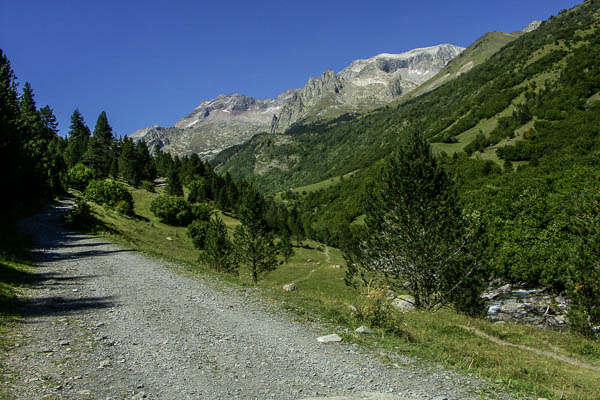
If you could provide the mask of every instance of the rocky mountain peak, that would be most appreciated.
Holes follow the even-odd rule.
[[[462,51],[462,47],[444,44],[438,46],[416,49],[400,54],[383,53],[368,59],[357,60],[338,73],[332,70],[327,70],[317,77],[310,77],[303,88],[288,90],[273,99],[260,100],[241,94],[222,94],[211,100],[203,102],[171,128],[166,129],[155,126],[136,131],[131,135],[134,139],[147,141],[149,146],[160,145],[167,151],[177,154],[197,153],[204,158],[209,158],[226,148],[243,142],[259,132],[282,132],[295,123],[302,121],[315,121],[336,117],[349,112],[367,111],[386,104],[406,94],[441,70],[445,65]]]

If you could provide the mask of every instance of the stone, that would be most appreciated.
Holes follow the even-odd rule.
[[[363,325],[364,326],[361,326],[355,330],[356,333],[365,334],[369,334],[374,332],[368,327]]]
[[[339,335],[335,334],[329,334],[331,335],[322,336],[317,338],[317,341],[320,343],[325,343],[323,344],[332,343],[338,343],[342,341],[342,339]]]
[[[104,359],[106,360],[101,361],[98,368],[100,369],[105,368],[111,366],[111,363],[109,359]]]
[[[296,291],[297,291],[297,287],[295,283],[290,283],[283,286],[283,290],[287,292]]]
[[[356,312],[357,310],[357,308],[353,305],[349,304],[351,305],[348,305],[348,310],[349,308],[352,312]]]
[[[504,294],[512,292],[512,286],[511,284],[507,284],[498,288],[497,290],[500,294]]]
[[[342,266],[337,264],[333,264],[335,265],[331,265],[330,268],[335,269],[342,269]]]
[[[492,291],[485,292],[481,294],[481,298],[482,298],[486,300],[493,300],[499,297],[501,293],[496,290],[492,290]]]
[[[65,340],[60,340],[59,343],[59,345],[64,346],[68,346],[70,344],[69,341]]]
[[[504,304],[501,306],[499,311],[506,314],[511,314],[525,312],[527,308],[527,306],[523,303],[514,302],[511,302]]]
[[[401,311],[410,311],[414,309],[415,309],[414,300],[415,302],[414,297],[413,297],[409,295],[401,295],[394,299],[393,303],[392,303],[394,307]]]

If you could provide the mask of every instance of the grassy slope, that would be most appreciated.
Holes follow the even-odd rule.
[[[501,346],[479,337],[460,326],[469,326],[512,343],[527,345],[538,349],[553,351],[600,367],[600,344],[567,334],[508,324],[500,325],[455,314],[452,310],[443,310],[435,314],[416,312],[403,315],[401,321],[401,335],[393,335],[377,329],[377,335],[361,336],[350,333],[343,333],[344,339],[437,362],[448,367],[486,379],[499,387],[524,396],[531,395],[553,399],[594,399],[600,391],[598,373],[558,361],[544,358],[524,350]],[[294,312],[302,319],[318,320],[353,329],[362,323],[351,311],[347,305],[358,305],[362,300],[343,283],[344,270],[331,268],[332,264],[345,264],[339,250],[312,242],[303,242],[307,247],[295,248],[296,253],[289,262],[266,276],[259,284],[261,296]],[[149,219],[123,217],[113,211],[94,206],[95,215],[111,230],[106,235],[113,240],[155,256],[184,263],[193,273],[214,276],[214,273],[195,263],[197,252],[185,234],[185,229],[170,227],[160,223],[149,212],[149,204],[155,194],[135,189],[133,193],[136,204],[136,214]],[[251,285],[248,273],[242,273],[241,279],[221,276],[220,280],[235,284]],[[282,292],[281,285],[295,281],[299,290],[295,292]],[[227,217],[226,222],[230,228],[238,223],[234,218]]]
[[[396,103],[400,104],[417,97],[432,90],[457,77],[476,66],[481,64],[507,44],[521,35],[518,33],[508,33],[495,31],[487,33],[477,40],[455,58],[435,76],[422,84]]]
[[[586,7],[597,7],[586,3],[549,20],[536,31],[522,35],[495,32],[485,35],[447,66],[443,73],[450,76],[463,70],[465,65],[473,62],[474,67],[470,71],[450,80],[433,91],[419,96],[407,98],[399,106],[391,105],[337,125],[307,126],[305,130],[292,134],[293,144],[286,149],[277,150],[277,146],[265,147],[253,142],[222,154],[214,160],[219,172],[229,171],[235,179],[243,178],[254,183],[256,187],[266,193],[272,193],[318,182],[347,173],[352,170],[366,168],[389,154],[399,135],[410,122],[431,137],[447,131],[447,126],[439,121],[452,121],[451,126],[468,119],[473,107],[485,106],[485,102],[502,102],[504,89],[529,90],[529,84],[536,83],[538,93],[545,85],[546,80],[553,84],[560,77],[560,69],[565,66],[565,59],[553,62],[534,72],[527,72],[527,68],[558,51],[565,51],[569,54],[587,43],[584,36],[598,29],[598,17],[592,22],[585,20]],[[499,118],[511,115],[514,105],[523,102],[522,92],[510,105],[476,121],[474,127],[468,127],[462,132],[452,132],[458,143],[434,143],[436,152],[444,151],[450,154],[462,151],[481,129],[487,136],[495,128]],[[283,163],[287,168],[262,171],[260,175],[247,174],[253,169],[255,156],[265,160],[272,158]],[[479,158],[499,161],[494,152],[497,145],[481,154],[474,154]],[[493,82],[503,82],[503,89],[498,91]],[[518,71],[526,71],[517,80],[512,79]],[[289,164],[284,163],[290,156],[294,156],[294,162]],[[491,87],[495,87],[481,97],[480,95]],[[564,37],[573,38],[567,41]],[[569,19],[574,14],[576,18]]]

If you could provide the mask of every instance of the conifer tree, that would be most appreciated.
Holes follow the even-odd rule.
[[[18,95],[16,83],[16,77],[12,69],[10,61],[0,48],[0,168],[4,171],[12,171],[14,172],[4,174],[4,180],[5,195],[0,196],[0,211],[4,217],[10,217],[14,215],[14,211],[18,200],[17,193],[17,187],[20,186],[22,164],[22,152],[18,124],[19,112]]]
[[[259,193],[253,190],[247,190],[242,196],[239,214],[242,224],[237,227],[234,232],[234,244],[238,260],[250,269],[253,281],[256,283],[261,275],[275,269],[277,265],[277,248],[273,242],[273,237],[271,232],[269,232],[263,217],[264,207],[264,202]]]
[[[153,181],[156,177],[156,169],[152,160],[147,144],[143,141],[138,141],[135,146],[135,152],[136,166],[141,180]]]
[[[207,223],[203,249],[200,254],[200,260],[216,271],[220,272],[237,273],[238,266],[234,257],[232,244],[228,235],[226,226],[219,216],[215,216]]]
[[[168,172],[167,181],[167,194],[174,196],[183,196],[184,194],[182,185],[181,181],[179,177],[179,172],[174,165]]]
[[[282,234],[280,244],[280,248],[281,254],[284,258],[285,263],[287,264],[289,260],[294,254],[295,253],[292,245],[290,235],[288,230],[286,229],[285,228]]]
[[[140,180],[137,168],[136,156],[135,147],[132,140],[128,137],[124,137],[122,144],[121,153],[118,160],[118,167],[119,173],[126,181],[132,185],[138,187]]]
[[[49,105],[47,105],[42,108],[39,111],[40,116],[43,128],[44,128],[44,133],[43,135],[46,140],[50,141],[54,139],[58,134],[58,123],[53,111]]]
[[[99,116],[92,136],[88,143],[88,147],[84,156],[85,163],[92,168],[97,170],[103,176],[108,176],[111,160],[110,153],[114,138],[111,126],[109,124],[106,114],[103,110]]]
[[[68,142],[64,157],[68,167],[72,167],[82,160],[82,158],[87,149],[88,144],[91,134],[90,130],[85,123],[83,117],[77,108],[75,109],[71,117],[71,121],[70,130],[68,136]]]
[[[348,265],[347,283],[364,283],[365,275],[372,274],[385,280],[385,284],[395,290],[408,290],[414,297],[416,306],[431,311],[449,302],[454,302],[459,310],[477,313],[480,305],[479,293],[483,288],[480,279],[482,259],[478,242],[482,236],[470,219],[463,218],[453,180],[437,162],[426,139],[418,133],[411,133],[396,157],[389,161],[383,172],[380,186],[373,195],[368,206],[366,222],[366,237],[357,249],[346,254]]]

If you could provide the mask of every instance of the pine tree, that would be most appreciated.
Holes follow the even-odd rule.
[[[106,114],[103,110],[99,116],[92,136],[88,143],[88,147],[84,156],[85,163],[92,168],[97,170],[103,176],[108,176],[111,161],[110,152],[114,140],[111,126],[109,124]]]
[[[135,146],[133,142],[129,137],[124,137],[122,144],[121,153],[118,160],[118,167],[119,173],[126,181],[132,185],[137,187],[140,182],[140,178],[137,170],[138,166],[136,158]]]
[[[181,181],[179,177],[179,172],[174,165],[168,172],[167,181],[167,194],[174,196],[183,196],[184,194],[182,185]]]
[[[287,264],[289,260],[294,254],[295,253],[292,245],[290,235],[288,230],[284,229],[279,246],[280,246],[280,250],[281,254],[284,258],[285,263]]]
[[[296,207],[293,207],[288,217],[288,221],[287,223],[290,231],[294,237],[298,246],[302,246],[302,241],[305,236],[305,234],[302,222],[300,216]]]
[[[416,306],[428,310],[436,309],[448,302],[453,302],[462,311],[477,312],[480,305],[478,293],[483,288],[479,279],[482,259],[478,239],[483,236],[475,231],[477,226],[470,224],[471,220],[463,218],[453,180],[437,162],[426,139],[417,133],[411,133],[397,156],[389,161],[380,180],[381,184],[370,200],[365,223],[366,237],[358,247],[345,255],[348,262],[348,282],[361,283],[370,274],[385,280],[385,284],[396,290],[408,290],[414,297]]]
[[[18,95],[15,75],[10,62],[0,48],[0,167],[2,171],[11,171],[11,173],[3,173],[4,184],[4,195],[0,196],[0,213],[2,213],[3,221],[14,216],[14,212],[18,202],[17,191],[22,179],[22,150],[18,125],[19,113]],[[8,226],[4,221],[3,226]]]
[[[67,147],[64,155],[67,166],[72,167],[82,160],[82,158],[87,149],[88,144],[91,134],[90,130],[85,123],[83,117],[77,108],[75,109],[72,115]]]
[[[140,180],[146,180],[151,181],[156,178],[156,169],[155,169],[147,146],[144,141],[138,141],[135,146],[135,158],[136,168],[139,174]]]
[[[44,138],[49,141],[53,140],[58,134],[58,123],[53,111],[50,106],[46,105],[46,106],[40,109],[39,112],[43,128],[44,128]]]
[[[233,255],[233,247],[228,235],[226,226],[220,217],[216,216],[209,221],[206,230],[206,235],[204,239],[203,248],[200,254],[200,260],[216,271],[220,272],[237,273],[238,266]]]
[[[242,196],[239,214],[242,224],[237,227],[234,232],[234,244],[237,257],[240,262],[246,265],[250,269],[253,281],[256,283],[261,275],[275,269],[277,265],[277,248],[273,242],[273,235],[268,231],[266,223],[263,218],[264,202],[259,193],[253,190],[248,190]]]

